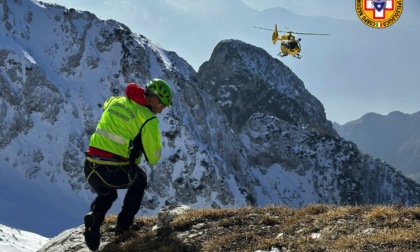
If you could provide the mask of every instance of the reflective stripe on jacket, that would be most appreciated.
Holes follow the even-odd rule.
[[[90,140],[89,146],[109,152],[123,157],[128,159],[132,162],[139,163],[143,151],[147,161],[151,164],[155,164],[160,160],[162,146],[161,139],[161,134],[158,125],[158,120],[150,109],[137,103],[126,97],[111,97],[105,101],[103,113],[95,131]]]

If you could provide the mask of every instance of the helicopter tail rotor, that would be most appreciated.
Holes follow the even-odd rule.
[[[278,31],[277,28],[277,24],[275,24],[274,30],[272,34],[272,41],[274,45],[279,39]]]

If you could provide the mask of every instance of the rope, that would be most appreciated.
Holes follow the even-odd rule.
[[[128,187],[132,182],[133,181],[130,174],[131,169],[128,171],[123,168],[122,165],[126,165],[130,163],[128,162],[116,162],[101,160],[94,159],[87,156],[87,160],[90,162],[89,167],[92,171],[90,173],[87,177],[87,181],[89,181],[90,177],[94,174],[96,174],[101,181],[106,185],[109,187],[117,189],[120,188]],[[107,166],[107,170],[110,172],[115,172],[120,168],[125,172],[127,173],[129,182],[127,184],[121,185],[116,186],[109,183],[102,177],[96,169],[99,165],[107,165],[115,166],[115,170],[110,170],[108,166]]]

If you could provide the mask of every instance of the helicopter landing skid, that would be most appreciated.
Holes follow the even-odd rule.
[[[289,54],[280,52],[279,54],[278,52],[278,56],[283,57],[287,56]]]
[[[292,56],[299,59],[301,59],[302,56],[298,54]]]

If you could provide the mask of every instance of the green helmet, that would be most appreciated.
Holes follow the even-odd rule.
[[[168,106],[172,104],[172,92],[170,86],[164,81],[160,79],[154,79],[146,85],[146,89],[150,91],[152,93],[159,97],[160,101],[165,105]]]

